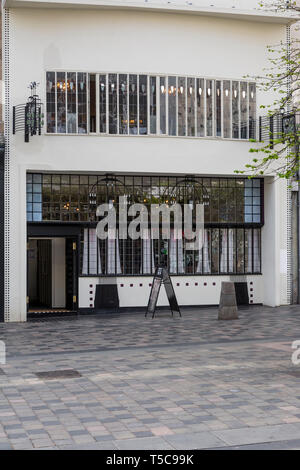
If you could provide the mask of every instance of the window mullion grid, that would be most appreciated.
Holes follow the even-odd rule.
[[[249,120],[250,114],[249,110],[250,98],[250,91],[249,82],[247,82],[247,111],[246,115],[247,127],[247,132],[246,137],[248,141],[250,137],[250,131]]]
[[[106,80],[106,88],[105,86],[106,92],[106,133],[108,136],[109,132],[109,75],[107,74],[105,74]]]
[[[186,76],[185,79],[185,136],[189,135],[188,134],[188,120],[187,118],[188,114],[187,101],[188,91],[187,89],[188,85],[188,80]]]
[[[212,96],[212,135],[213,137],[216,136],[216,95],[215,97],[216,91],[216,81],[214,80],[212,80],[212,92],[211,90]]]
[[[88,73],[86,79],[86,85],[87,101],[86,99],[87,105],[87,134],[91,133],[90,132],[90,79],[91,75],[92,74]]]
[[[140,119],[140,108],[139,106],[140,102],[139,83],[139,75],[137,75],[137,134],[139,137]]]
[[[221,137],[224,138],[224,84],[223,79],[220,83],[221,102],[221,111],[220,109],[221,117]]]
[[[206,91],[207,87],[207,82],[205,78],[203,81],[203,88],[204,86],[203,95],[204,113],[204,136],[207,137],[207,101],[207,95]]]
[[[129,135],[130,120],[129,115],[129,74],[126,75],[127,79],[127,85],[126,83],[127,91],[127,100],[126,104],[127,108],[127,135]],[[124,248],[124,244],[123,242],[123,246]]]
[[[179,123],[178,116],[179,109],[178,106],[178,100],[179,88],[178,84],[179,78],[180,77],[176,76],[175,88],[176,88],[175,94],[176,100],[175,110],[176,128],[176,136],[178,136],[178,121]],[[169,91],[168,89],[168,93],[169,95]]]
[[[57,85],[58,81],[57,80],[57,72],[55,72],[55,131],[57,134],[57,87],[58,89]]]
[[[160,96],[161,92],[160,83],[160,76],[156,77],[156,88],[157,86],[156,101],[157,108],[156,115],[157,113],[156,131],[157,135],[161,134],[160,133]]]
[[[99,116],[100,110],[100,97],[99,88],[100,84],[99,79],[99,74],[96,74],[95,77],[96,95],[96,133],[100,133],[100,114]],[[98,259],[98,253],[97,255],[97,261]],[[97,246],[98,248],[98,243]]]
[[[169,94],[169,83],[168,76],[165,76],[165,93],[166,97],[165,102],[166,122],[166,133],[165,135],[169,136],[169,98],[168,100]]]
[[[241,139],[241,131],[242,133],[241,126],[241,93],[241,82],[238,82],[238,114],[239,132],[239,137],[237,138]]]
[[[147,75],[147,85],[146,83],[147,91],[147,135],[150,135],[150,98],[151,94],[150,87],[150,77],[151,76]]]
[[[119,74],[116,74],[116,86],[117,102],[117,125],[116,134],[119,135]]]
[[[68,134],[68,89],[67,85],[68,79],[68,75],[66,71],[65,73],[65,106],[66,124],[66,134]]]
[[[195,135],[193,136],[197,137],[197,95],[198,91],[197,86],[197,78],[193,78],[194,96],[194,117]]]
[[[233,112],[232,107],[233,97],[233,93],[232,80],[230,80],[230,113],[230,137],[232,140],[233,136]]]

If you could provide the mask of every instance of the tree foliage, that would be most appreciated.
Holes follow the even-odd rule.
[[[289,42],[286,40],[274,45],[267,46],[269,58],[268,67],[264,69],[261,76],[251,77],[256,80],[258,88],[266,92],[276,92],[278,98],[270,105],[261,105],[260,109],[265,109],[265,115],[279,122],[291,123],[293,114],[298,117],[297,111],[300,111],[300,40],[292,37]],[[250,150],[254,157],[251,162],[245,166],[246,170],[237,170],[236,173],[247,174],[251,177],[272,173],[281,178],[289,179],[298,174],[300,167],[299,145],[300,125],[289,126],[273,129],[265,126],[263,134],[269,136],[266,140]],[[265,2],[260,5],[266,8],[277,11],[285,10],[300,12],[296,2],[283,0]],[[271,119],[263,120],[270,123]],[[251,139],[252,143],[257,141]]]

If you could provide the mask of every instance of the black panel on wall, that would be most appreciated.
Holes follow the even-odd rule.
[[[0,141],[0,322],[4,322],[4,171],[5,145],[3,141]]]

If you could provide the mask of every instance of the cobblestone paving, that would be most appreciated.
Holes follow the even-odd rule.
[[[291,342],[300,338],[300,307],[269,308],[263,307],[241,309],[239,321],[218,322],[215,308],[184,310],[182,318],[171,318],[167,312],[159,312],[154,320],[139,314],[105,315],[36,321],[20,324],[0,324],[0,339],[6,343],[7,360],[5,365],[0,365],[0,449],[127,449],[282,448],[300,448],[300,367],[291,363]],[[53,375],[46,377],[38,372],[69,371],[66,377]],[[70,369],[78,372],[73,378]]]

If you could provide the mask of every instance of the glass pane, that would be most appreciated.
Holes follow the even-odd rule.
[[[217,229],[212,229],[212,233],[211,252],[211,273],[219,273],[219,230]]]
[[[90,74],[89,77],[89,104],[90,118],[89,116],[90,121],[89,126],[89,130],[92,134],[96,132],[96,78],[95,74]]]
[[[166,81],[165,77],[160,77],[160,134],[166,134]]]
[[[238,139],[239,139],[239,82],[232,82],[232,137]]]
[[[196,111],[197,119],[197,136],[202,138],[205,134],[205,130],[204,111],[204,79],[197,79],[197,107]]]
[[[243,139],[247,139],[248,137],[248,89],[248,84],[244,82],[240,82],[240,104],[241,126],[241,138]]]
[[[77,120],[76,99],[77,86],[76,83],[76,73],[67,73],[67,133],[76,133],[77,129]]]
[[[107,99],[106,98],[107,84],[106,75],[100,75],[99,80],[99,99],[100,127],[100,133],[105,133],[107,132],[106,125],[106,104]]]
[[[252,229],[246,229],[245,232],[245,272],[247,273],[251,273],[252,271]]]
[[[206,80],[206,131],[206,135],[208,136],[212,136],[213,134],[213,81],[211,80]]]
[[[176,136],[176,77],[168,77],[168,126],[169,124],[168,134],[172,136]]]
[[[258,273],[261,271],[261,233],[260,229],[253,229],[253,272]]]
[[[185,136],[186,134],[186,78],[179,77],[178,80],[178,135],[181,136]]]
[[[129,133],[132,134],[138,134],[137,117],[137,75],[130,75],[129,78]]]
[[[150,133],[155,135],[157,131],[156,126],[157,107],[156,100],[157,95],[156,84],[156,77],[150,77]]]
[[[56,131],[56,113],[55,108],[56,102],[55,98],[56,92],[56,87],[55,72],[47,72],[46,75],[46,82],[47,98],[46,96],[47,102],[47,132],[50,133],[55,133]]]
[[[115,74],[109,74],[108,93],[109,91],[109,134],[117,134],[118,123],[117,106],[118,97],[117,88],[117,75]]]
[[[255,83],[250,83],[249,86],[249,138],[254,139],[256,138],[256,87]]]
[[[231,138],[231,85],[230,81],[224,81],[223,84],[223,137],[226,138]]]
[[[63,72],[58,72],[57,75],[57,132],[60,133],[66,133],[66,74]]]
[[[78,73],[77,78],[78,105],[78,133],[87,133],[87,75],[84,73]]]
[[[127,107],[128,109],[127,96],[127,75],[123,74],[120,74],[119,77],[119,134],[128,134],[128,114]]]
[[[139,78],[139,134],[142,135],[148,134],[147,133],[148,110],[147,105],[147,94],[148,96],[147,87],[147,76],[143,75],[140,75]]]
[[[240,273],[244,273],[244,230],[242,229],[237,229],[237,272]]]
[[[221,81],[216,81],[216,87],[215,98],[216,102],[215,109],[216,116],[215,114],[216,130],[216,136],[221,137],[222,133],[221,127],[222,123],[222,119],[221,98],[222,100],[221,93]]]
[[[196,91],[195,83],[195,79],[193,78],[188,78],[187,81],[187,117],[188,133],[187,131],[188,136],[194,136],[196,135],[195,130],[195,89]]]

